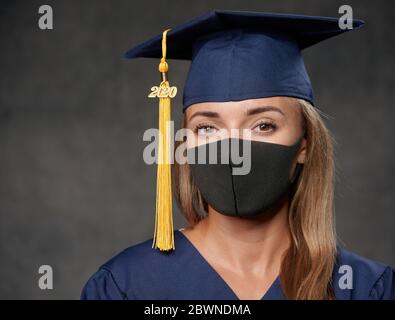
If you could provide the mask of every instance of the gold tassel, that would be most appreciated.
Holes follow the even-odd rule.
[[[152,247],[164,251],[175,249],[174,238],[174,232],[172,212],[171,167],[171,109],[171,105],[170,100],[177,94],[177,87],[171,87],[167,79],[168,67],[166,60],[166,37],[167,33],[170,29],[163,31],[162,40],[162,57],[158,68],[161,75],[162,80],[159,87],[152,87],[149,97],[159,97],[159,135],[158,158],[157,177],[155,228]]]

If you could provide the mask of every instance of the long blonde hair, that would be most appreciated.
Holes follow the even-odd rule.
[[[332,272],[334,267],[336,254],[336,244],[333,219],[333,184],[334,174],[333,145],[332,138],[321,117],[322,113],[305,100],[297,99],[300,107],[307,142],[305,163],[296,183],[289,206],[288,221],[291,238],[291,243],[283,258],[280,273],[281,286],[285,295],[288,299],[335,299],[331,284]],[[208,205],[193,181],[188,164],[182,164],[174,163],[173,186],[179,208],[190,225],[194,225],[206,216],[208,209]],[[186,127],[186,120],[184,116],[183,127]]]

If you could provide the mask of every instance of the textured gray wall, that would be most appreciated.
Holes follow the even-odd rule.
[[[145,97],[150,86],[158,82],[157,61],[146,59],[128,61],[121,59],[121,54],[130,47],[170,27],[215,8],[241,10],[252,10],[336,16],[342,1],[202,1],[6,1],[2,0],[0,5],[0,298],[50,299],[57,298],[79,298],[81,287],[98,266],[123,248],[152,237],[154,218],[156,167],[144,165],[142,158],[144,130],[157,125],[157,105]],[[346,247],[368,257],[395,266],[394,200],[395,186],[392,177],[395,170],[395,153],[393,139],[395,112],[394,57],[395,36],[393,31],[394,1],[347,1],[353,6],[354,16],[365,20],[368,24],[361,30],[332,39],[306,51],[305,58],[315,89],[316,100],[323,111],[333,117],[326,121],[337,141],[336,148],[337,172],[336,206],[338,235]],[[54,291],[40,291],[37,286],[38,266],[49,263],[54,269]],[[54,10],[54,31],[42,31],[37,27],[38,7],[43,4],[51,4]],[[172,61],[171,66],[173,83],[181,89],[189,63]],[[176,227],[183,227],[184,221],[176,208]],[[173,118],[179,121],[181,112],[173,112]],[[181,93],[174,104],[181,107]]]

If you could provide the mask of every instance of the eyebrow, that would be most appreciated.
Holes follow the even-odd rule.
[[[195,117],[198,116],[203,116],[211,118],[220,118],[220,116],[217,112],[207,111],[199,111],[195,113],[189,118],[189,122],[190,121]]]
[[[265,112],[270,111],[274,111],[279,113],[285,116],[284,112],[279,108],[274,106],[259,106],[261,107],[251,108],[246,111],[247,116],[249,116]]]
[[[261,113],[270,111],[274,111],[279,113],[285,116],[284,112],[282,110],[277,107],[273,106],[261,106],[259,107],[251,108],[247,110],[246,115],[249,116]],[[199,116],[203,116],[211,118],[220,118],[220,117],[219,113],[210,111],[199,111],[197,112],[196,112],[190,117],[188,121],[190,121],[195,117]]]

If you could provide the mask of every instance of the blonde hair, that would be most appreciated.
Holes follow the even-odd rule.
[[[280,273],[280,279],[283,292],[288,299],[335,299],[331,284],[332,272],[334,267],[336,254],[336,244],[333,219],[333,184],[334,174],[333,145],[332,138],[321,117],[323,113],[304,100],[296,99],[300,107],[307,143],[305,163],[296,183],[289,206],[288,221],[291,238],[291,243],[283,258]],[[179,208],[190,225],[194,225],[206,216],[208,209],[208,205],[193,181],[188,164],[181,164],[174,163],[174,169],[173,180],[175,195]],[[186,120],[184,116],[183,127],[186,127]]]

